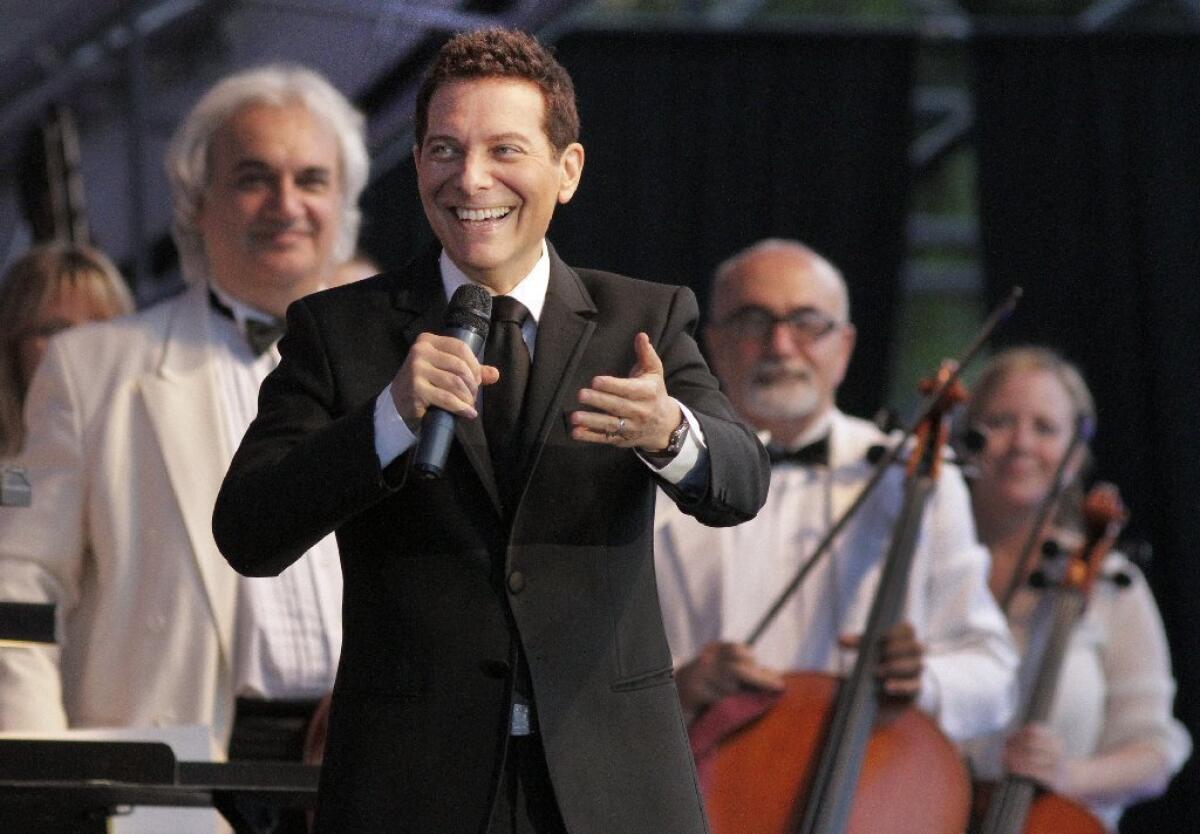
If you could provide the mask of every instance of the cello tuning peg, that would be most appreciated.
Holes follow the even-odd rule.
[[[1132,584],[1132,577],[1127,573],[1123,571],[1119,571],[1105,577],[1114,583],[1118,588],[1123,589],[1130,587]]]
[[[883,433],[888,434],[902,428],[900,418],[894,410],[885,406],[879,409],[875,414],[873,420],[875,424]]]
[[[1131,537],[1124,540],[1120,543],[1119,548],[1131,562],[1144,572],[1147,572],[1153,559],[1153,546],[1144,539]]]
[[[961,447],[968,453],[978,453],[984,450],[986,446],[986,435],[979,429],[972,427],[965,431],[961,438]]]

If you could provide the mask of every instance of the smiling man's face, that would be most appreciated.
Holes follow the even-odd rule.
[[[831,409],[853,351],[856,331],[847,320],[846,288],[837,272],[823,259],[795,246],[784,244],[754,251],[742,257],[714,290],[712,318],[706,333],[713,368],[737,412],[756,429],[769,431],[776,442],[788,446]],[[816,334],[787,325],[787,319],[802,312],[829,323]],[[743,326],[747,313],[753,313],[769,322],[763,329]]]
[[[468,276],[499,294],[506,293],[530,271],[540,256],[542,242],[557,204],[569,202],[578,184],[583,164],[583,147],[574,142],[559,154],[552,146],[544,130],[545,106],[542,92],[533,82],[497,77],[452,81],[438,88],[430,101],[426,134],[421,145],[414,148],[420,196],[430,224],[451,260]]]
[[[316,120],[302,105],[255,105],[240,109],[214,135],[209,155],[210,177],[197,220],[213,280],[241,300],[275,313],[269,300],[279,295],[290,299],[317,289],[331,270],[343,199],[337,140],[332,129]]]

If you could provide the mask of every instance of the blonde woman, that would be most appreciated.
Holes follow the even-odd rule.
[[[1005,771],[1033,779],[1054,792],[1085,805],[1113,832],[1125,806],[1160,793],[1190,753],[1189,735],[1171,713],[1175,685],[1162,623],[1155,601],[1141,572],[1124,556],[1113,551],[1103,566],[1102,577],[1128,577],[1128,585],[1101,578],[1092,590],[1087,609],[1070,636],[1049,721],[1015,727],[969,748],[978,779],[995,780]],[[993,556],[989,587],[1002,600],[1019,567],[1021,552],[1081,417],[1094,425],[1094,400],[1077,369],[1049,349],[1026,347],[1001,352],[985,366],[968,409],[968,421],[986,437],[972,484],[972,502],[978,534]],[[1041,619],[1043,590],[1032,587],[1023,575],[1006,613],[1018,646],[1025,651],[1034,632],[1048,624]],[[1056,518],[1047,523],[1046,538],[1075,535],[1082,495],[1079,480],[1088,452],[1079,445],[1065,469],[1067,482]]]
[[[112,262],[102,253],[88,246],[63,243],[51,243],[35,247],[11,265],[0,282],[0,458],[12,457],[22,448],[25,432],[22,411],[26,391],[47,347],[49,338],[59,331],[85,322],[103,320],[131,312],[133,303],[129,290]]]

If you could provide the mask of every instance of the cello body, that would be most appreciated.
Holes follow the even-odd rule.
[[[1035,799],[1026,822],[1024,834],[1107,834],[1107,830],[1094,815],[1080,805],[1057,794],[1043,793]]]
[[[1108,834],[1107,829],[1093,814],[1081,805],[1054,793],[1040,792],[1033,800],[1021,830],[1022,834]],[[977,834],[981,829],[986,809],[996,787],[996,783],[977,783],[975,787],[970,834]]]
[[[786,676],[784,691],[775,697],[756,692],[728,695],[695,721],[689,731],[713,834],[962,834],[968,821],[971,787],[961,755],[934,724],[911,706],[896,708],[882,703],[877,677],[885,634],[900,618],[926,503],[935,485],[948,428],[944,418],[950,404],[967,396],[956,378],[958,365],[944,364],[936,379],[921,383],[931,402],[910,433],[917,440],[908,462],[903,499],[852,671],[844,680],[823,674],[797,673]],[[747,642],[750,646],[796,584],[794,580]],[[890,461],[885,455],[862,494],[866,495]],[[844,524],[857,501],[826,538]]]
[[[805,802],[813,768],[826,737],[830,717],[841,681],[829,674],[803,672],[786,674],[786,690],[776,697],[747,692],[741,705],[734,697],[698,719],[691,731],[712,834],[782,834],[793,831]],[[967,770],[956,748],[927,716],[911,705],[881,714],[869,740],[849,820],[848,834],[959,834],[966,829],[970,804],[970,784]],[[730,715],[741,710],[745,719],[737,730],[723,736],[715,725],[740,723]],[[703,744],[708,735],[723,737],[719,744]]]

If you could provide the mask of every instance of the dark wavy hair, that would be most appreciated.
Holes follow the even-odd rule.
[[[457,34],[443,45],[426,75],[418,92],[415,109],[415,141],[420,147],[427,132],[429,103],[439,87],[453,81],[486,78],[504,78],[531,82],[541,90],[545,104],[543,128],[552,146],[559,155],[579,137],[579,120],[573,83],[569,75],[548,49],[527,33],[500,28],[489,28],[473,32]]]

